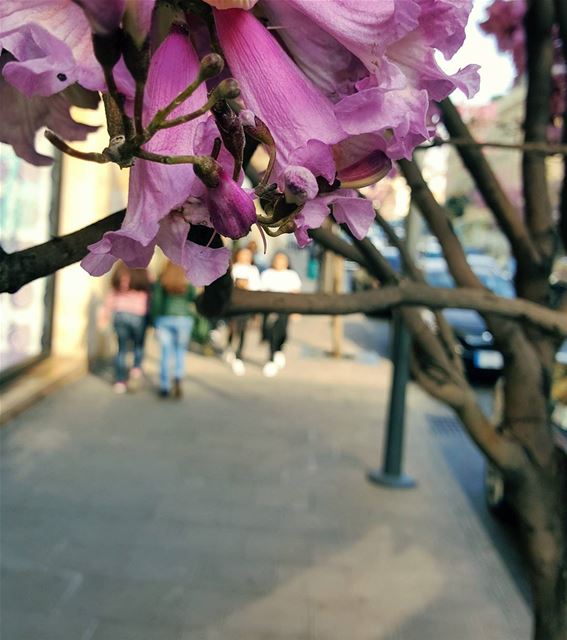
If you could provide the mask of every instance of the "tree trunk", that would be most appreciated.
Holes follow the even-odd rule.
[[[530,577],[532,592],[534,616],[534,640],[567,640],[567,491],[566,480],[567,462],[565,456],[558,451],[552,468],[543,469],[532,466],[514,491],[513,502],[520,520],[530,566]]]

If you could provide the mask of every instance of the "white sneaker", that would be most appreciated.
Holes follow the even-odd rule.
[[[274,353],[273,361],[274,363],[280,370],[284,368],[286,364],[286,359],[285,355],[282,351],[278,351]]]
[[[232,370],[235,375],[240,377],[244,375],[246,371],[245,365],[244,365],[243,361],[237,358],[233,360],[232,365]]]
[[[236,357],[235,353],[234,352],[230,350],[226,350],[223,354],[223,359],[226,363],[231,364],[235,361]]]
[[[274,363],[276,362],[269,361],[264,365],[263,370],[263,375],[266,377],[271,378],[277,375],[278,371],[279,371],[278,366]]]

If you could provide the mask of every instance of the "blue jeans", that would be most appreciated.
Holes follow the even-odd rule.
[[[156,319],[156,333],[160,346],[161,351],[160,368],[160,389],[169,391],[171,387],[170,368],[170,362],[173,357],[174,363],[174,380],[182,380],[185,373],[185,355],[189,345],[194,322],[194,318],[189,316],[163,316]]]
[[[132,344],[134,355],[133,367],[141,367],[143,357],[145,334],[147,325],[145,316],[141,316],[125,312],[116,312],[113,317],[113,324],[118,340],[118,352],[116,358],[116,381],[123,382],[127,380],[127,364],[126,362],[129,344]]]

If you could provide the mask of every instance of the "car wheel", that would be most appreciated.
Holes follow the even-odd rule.
[[[485,466],[484,487],[485,499],[488,510],[495,516],[501,518],[505,517],[508,513],[508,506],[506,500],[506,487],[504,479],[500,471],[488,461]]]

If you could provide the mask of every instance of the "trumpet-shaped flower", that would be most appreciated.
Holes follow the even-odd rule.
[[[471,96],[478,88],[477,66],[471,65],[451,77],[441,70],[434,58],[435,47],[447,57],[453,56],[464,40],[464,29],[472,5],[471,0],[404,0],[379,2],[362,0],[364,11],[359,0],[323,1],[315,3],[308,0],[262,0],[262,6],[296,62],[336,105],[336,114],[343,129],[350,135],[379,135],[376,148],[391,158],[409,157],[415,147],[433,133],[426,120],[431,100],[441,100],[458,87]]]
[[[6,66],[3,73],[7,80],[28,96],[37,95],[47,96],[59,92],[75,82],[88,89],[98,90],[104,87],[103,72],[94,55],[91,34],[91,27],[83,9],[71,0],[4,0],[0,5],[0,47],[10,52],[16,59]],[[109,3],[109,8],[114,5],[114,1]]]
[[[212,225],[217,232],[226,237],[233,239],[237,239],[246,235],[256,221],[256,211],[252,197],[246,193],[219,165],[218,172],[218,184],[207,189],[205,200],[209,213]]]
[[[117,258],[134,268],[147,265],[157,243],[170,258],[182,264],[188,274],[193,274],[192,257],[209,253],[186,244],[190,222],[173,210],[179,210],[190,195],[202,193],[206,188],[196,177],[192,164],[163,165],[146,160],[138,160],[130,172],[129,199],[126,215],[121,230],[109,232],[97,243],[89,247],[90,253],[83,261],[84,268],[94,275],[100,275],[108,270]],[[173,32],[164,41],[151,60],[146,89],[146,115],[149,119],[168,104],[194,80],[199,70],[199,61],[185,33]],[[192,153],[197,144],[199,129],[208,117],[204,115],[173,128],[160,130],[143,148],[149,152],[173,156]],[[201,107],[206,100],[206,88],[202,84],[188,100],[172,112],[171,119]],[[228,268],[228,256],[223,249],[210,249],[218,252],[209,261],[215,270],[203,270],[202,275],[209,273],[210,281],[214,279],[220,262]],[[207,284],[193,277],[194,284]]]
[[[4,66],[12,60],[11,55],[7,51],[0,53],[0,103],[3,107],[2,116],[0,120],[0,141],[11,145],[17,155],[32,164],[39,166],[44,166],[52,164],[52,158],[38,153],[35,149],[35,137],[38,130],[43,126],[47,126],[62,137],[68,140],[84,140],[90,132],[96,131],[96,127],[75,122],[71,117],[69,111],[72,104],[72,97],[66,92],[47,97],[27,97],[4,79],[1,73]],[[91,103],[82,105],[95,108],[98,101],[96,97]],[[87,100],[92,97],[87,95]]]
[[[277,153],[274,178],[282,191],[289,190],[290,184],[285,175],[289,166],[293,167],[294,181],[298,180],[298,171],[302,166],[308,173],[303,173],[304,187],[309,183],[311,188],[305,188],[305,199],[311,199],[318,194],[313,185],[320,176],[330,184],[334,182],[337,172],[334,152],[348,136],[339,123],[331,100],[322,93],[298,68],[269,31],[250,12],[234,9],[215,11],[215,21],[220,41],[231,72],[239,82],[242,97],[247,107],[266,124],[274,139]],[[358,163],[360,180],[365,169],[367,178],[389,170],[389,162],[381,152],[361,157],[351,153],[360,149],[342,147],[341,166],[347,170]]]

